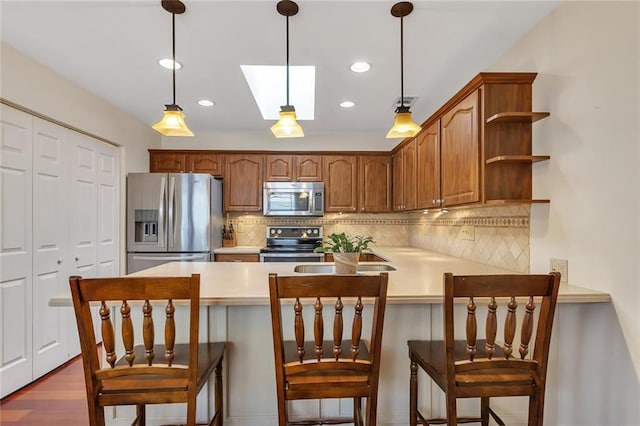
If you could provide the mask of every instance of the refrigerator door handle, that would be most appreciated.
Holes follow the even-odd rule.
[[[168,225],[170,228],[169,236],[170,236],[169,248],[173,248],[175,245],[175,213],[174,209],[175,201],[175,177],[171,176],[169,179],[169,191],[168,214]]]
[[[166,177],[161,178],[160,192],[158,214],[158,242],[161,247],[165,247],[165,197]]]

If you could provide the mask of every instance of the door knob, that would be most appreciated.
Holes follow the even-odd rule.
[[[60,264],[64,261],[62,260],[64,259],[60,258],[58,259],[57,260],[57,264]]]
[[[76,256],[75,259],[75,261],[78,261],[79,260],[79,256]]]

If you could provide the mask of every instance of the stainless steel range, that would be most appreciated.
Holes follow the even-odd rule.
[[[317,246],[321,245],[323,235],[321,226],[294,227],[280,226],[268,226],[266,233],[266,246],[260,250],[260,262],[320,262],[324,261],[324,253],[314,253],[313,251]]]

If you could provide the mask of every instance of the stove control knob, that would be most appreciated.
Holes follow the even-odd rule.
[[[271,229],[270,232],[272,235],[276,233],[276,230],[275,229]]]
[[[307,229],[306,233],[308,234],[312,234],[312,230],[311,229]]]
[[[313,232],[314,234],[318,234],[319,233],[318,229],[314,229]]]
[[[281,234],[282,232],[281,228],[280,230],[279,228],[277,231],[277,234]]]

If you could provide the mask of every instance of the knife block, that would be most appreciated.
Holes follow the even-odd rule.
[[[237,246],[237,244],[236,233],[232,231],[230,232],[228,231],[223,234],[222,245],[224,247],[233,247]]]

